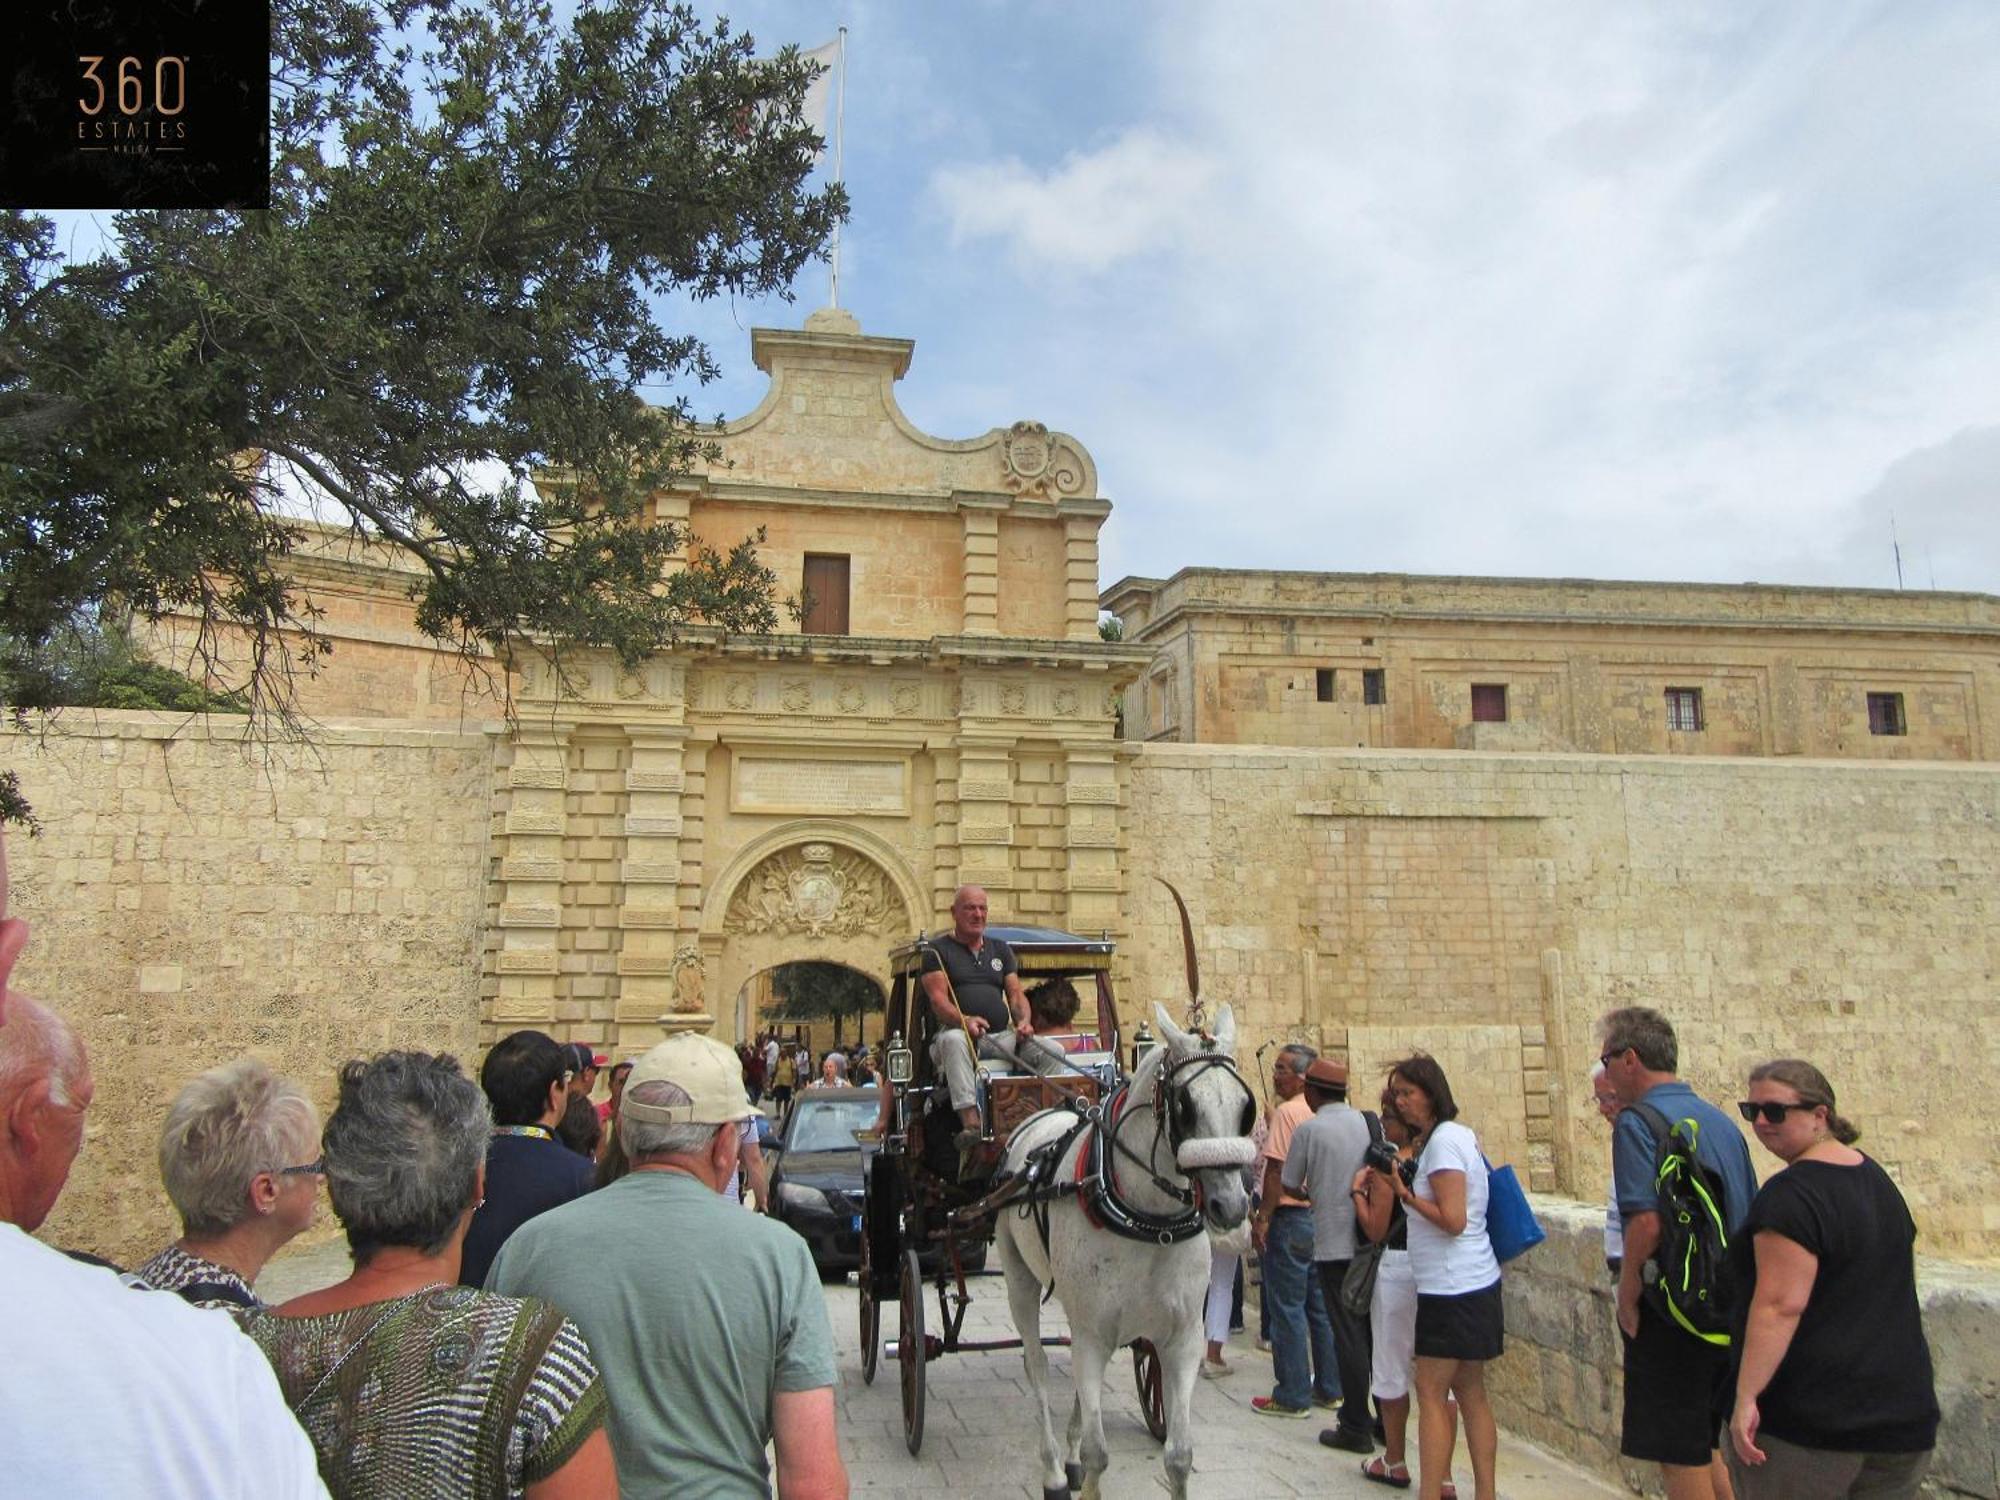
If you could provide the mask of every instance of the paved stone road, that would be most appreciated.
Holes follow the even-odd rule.
[[[927,1366],[927,1425],[921,1455],[910,1457],[903,1439],[897,1366],[884,1357],[872,1387],[861,1382],[856,1289],[836,1284],[824,1288],[838,1355],[838,1399],[842,1449],[855,1495],[917,1500],[1040,1500],[1039,1455],[1019,1351],[969,1352],[943,1356]],[[1228,1352],[1238,1372],[1227,1380],[1197,1383],[1194,1496],[1246,1500],[1309,1494],[1329,1500],[1384,1500],[1393,1491],[1360,1478],[1357,1457],[1324,1449],[1316,1442],[1321,1420],[1281,1421],[1253,1416],[1247,1402],[1270,1389],[1270,1361],[1239,1334]],[[1107,1500],[1162,1495],[1160,1449],[1144,1429],[1127,1354],[1115,1362],[1105,1395],[1105,1430],[1113,1461],[1103,1484]],[[1499,1488],[1503,1500],[1605,1500],[1625,1493],[1502,1431]],[[259,1279],[258,1292],[276,1302],[340,1279],[348,1270],[343,1245],[336,1241],[280,1258]],[[999,1276],[975,1276],[963,1338],[977,1340],[1014,1337]],[[1052,1402],[1060,1425],[1068,1418],[1068,1350],[1051,1349]],[[1045,1333],[1065,1332],[1059,1305],[1044,1309]],[[1470,1472],[1461,1453],[1457,1474],[1471,1500]],[[896,1307],[886,1306],[885,1339],[894,1337]],[[925,1308],[935,1333],[936,1298],[932,1291]]]
[[[838,1399],[843,1449],[855,1494],[918,1500],[1040,1500],[1039,1448],[1019,1352],[971,1352],[942,1356],[927,1366],[927,1418],[922,1452],[913,1459],[904,1446],[897,1367],[884,1356],[872,1387],[861,1382],[856,1290],[849,1285],[825,1288],[839,1359]],[[1255,1416],[1249,1398],[1270,1392],[1271,1362],[1240,1334],[1227,1352],[1238,1371],[1228,1379],[1198,1382],[1195,1394],[1195,1467],[1191,1495],[1241,1500],[1309,1494],[1333,1500],[1382,1500],[1394,1491],[1361,1479],[1358,1456],[1326,1450],[1316,1442],[1322,1420],[1282,1421]],[[1107,1500],[1163,1494],[1161,1454],[1141,1418],[1128,1354],[1112,1366],[1105,1398],[1105,1433],[1112,1460],[1103,1485]],[[1625,1493],[1503,1432],[1499,1484],[1503,1500],[1596,1500]],[[962,1336],[969,1341],[1014,1337],[1000,1277],[971,1278],[973,1298]],[[1051,1349],[1052,1406],[1061,1431],[1070,1403],[1068,1350]],[[1059,1305],[1044,1308],[1045,1333],[1065,1332]],[[1471,1500],[1470,1471],[1462,1456],[1456,1473]],[[885,1307],[885,1339],[894,1338],[896,1308]],[[926,1321],[936,1325],[935,1291],[927,1299]]]

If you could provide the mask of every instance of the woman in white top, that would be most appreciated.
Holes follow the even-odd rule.
[[[1421,1053],[1394,1064],[1389,1087],[1397,1112],[1414,1133],[1417,1165],[1413,1183],[1395,1182],[1407,1215],[1410,1265],[1416,1284],[1415,1380],[1419,1404],[1419,1479],[1421,1500],[1440,1500],[1454,1445],[1446,1402],[1455,1395],[1464,1426],[1478,1500],[1495,1500],[1497,1429],[1484,1384],[1484,1363],[1502,1352],[1504,1335],[1499,1268],[1486,1231],[1487,1168],[1472,1130],[1455,1122],[1457,1109],[1444,1073],[1435,1060]]]

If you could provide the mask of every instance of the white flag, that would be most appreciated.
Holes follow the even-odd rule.
[[[809,86],[803,102],[802,115],[804,122],[814,128],[829,143],[835,133],[829,121],[829,107],[832,96],[832,88],[840,54],[840,43],[837,39],[824,45],[801,53],[801,59],[821,64],[820,74]],[[823,146],[816,163],[826,154]]]
[[[836,127],[829,120],[829,104],[833,96],[833,86],[841,52],[840,39],[799,53],[801,60],[820,64],[818,76],[809,84],[802,103],[801,120],[821,136],[823,143],[833,142]],[[826,155],[826,143],[813,159],[817,167]],[[776,58],[755,59],[757,64],[767,65],[777,62]]]

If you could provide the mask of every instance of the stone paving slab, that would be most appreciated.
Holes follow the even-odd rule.
[[[852,1285],[825,1287],[838,1358],[837,1400],[843,1449],[854,1494],[906,1500],[1040,1500],[1039,1445],[1020,1354],[1013,1350],[942,1355],[926,1367],[927,1416],[922,1452],[912,1459],[903,1443],[898,1367],[884,1355],[872,1386],[861,1381],[857,1292]],[[1247,1403],[1270,1390],[1271,1362],[1242,1334],[1226,1350],[1238,1371],[1226,1380],[1198,1382],[1194,1396],[1195,1466],[1190,1495],[1228,1500],[1309,1495],[1331,1500],[1382,1500],[1394,1491],[1361,1478],[1358,1456],[1321,1448],[1316,1435],[1332,1416],[1285,1422],[1256,1416]],[[1112,1364],[1104,1399],[1105,1441],[1113,1457],[1102,1487],[1106,1500],[1156,1497],[1164,1492],[1159,1446],[1144,1428],[1128,1354]],[[1502,1431],[1498,1488],[1503,1500],[1604,1500],[1627,1492]],[[1001,1278],[991,1274],[968,1280],[973,1297],[961,1337],[979,1341],[1013,1337]],[[1060,1430],[1068,1415],[1069,1351],[1050,1349],[1051,1404]],[[1066,1332],[1058,1304],[1043,1308],[1045,1334]],[[935,1334],[939,1311],[934,1288],[927,1297],[926,1322]],[[1455,1474],[1470,1500],[1470,1471],[1461,1451]],[[885,1338],[894,1338],[896,1308],[885,1306]]]

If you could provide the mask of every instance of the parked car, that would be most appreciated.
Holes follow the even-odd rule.
[[[805,1238],[822,1275],[858,1267],[864,1150],[855,1133],[873,1128],[880,1106],[875,1088],[805,1089],[796,1096],[773,1146],[776,1158],[771,1175],[774,1214]],[[870,1142],[864,1152],[871,1155],[875,1146]]]

